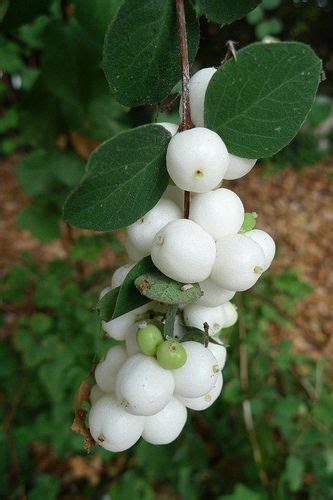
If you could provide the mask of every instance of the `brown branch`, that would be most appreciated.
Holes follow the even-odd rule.
[[[194,127],[191,117],[190,104],[190,98],[189,85],[190,77],[188,55],[186,24],[185,10],[184,5],[184,0],[176,0],[176,6],[178,26],[182,73],[182,120],[178,130],[181,131],[188,130]],[[190,204],[190,192],[184,190],[184,218],[189,218]]]

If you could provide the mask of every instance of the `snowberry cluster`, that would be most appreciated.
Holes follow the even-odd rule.
[[[223,179],[234,180],[246,175],[257,160],[240,158],[230,154],[219,135],[204,127],[204,99],[208,84],[215,72],[215,68],[206,68],[195,74],[190,81],[190,95],[191,115],[195,128],[179,132],[175,124],[161,123],[172,135],[167,151],[166,161],[168,173],[175,185],[169,185],[159,202],[139,220],[129,226],[125,245],[131,264],[119,268],[112,277],[111,287],[104,290],[102,295],[112,288],[120,286],[136,262],[149,255],[157,269],[169,278],[184,284],[199,283],[203,295],[193,303],[179,306],[174,326],[174,338],[164,338],[162,333],[165,308],[163,304],[152,302],[101,325],[109,337],[126,342],[124,346],[112,347],[95,371],[96,384],[91,391],[90,431],[96,442],[110,451],[122,451],[133,445],[141,437],[152,444],[167,444],[178,437],[186,421],[187,409],[204,410],[214,402],[222,390],[222,371],[227,352],[219,337],[221,329],[231,326],[237,321],[237,309],[230,301],[236,293],[251,288],[270,265],[275,253],[275,242],[265,231],[249,228],[247,222],[254,216],[245,213],[243,203],[235,192],[220,186]],[[186,326],[208,331],[211,340],[206,348],[202,343],[186,340]],[[189,220],[182,217],[183,191],[189,191],[191,195]]]

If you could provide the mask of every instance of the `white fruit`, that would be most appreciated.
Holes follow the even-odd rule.
[[[257,160],[255,159],[250,159],[238,157],[233,155],[229,153],[229,164],[223,179],[230,180],[234,180],[242,177],[246,175],[254,166]]]
[[[267,270],[271,264],[273,259],[275,255],[276,247],[275,243],[272,237],[266,232],[259,229],[254,229],[243,234],[250,238],[254,241],[258,243],[262,249],[265,257],[265,263],[264,270]]]
[[[146,417],[142,436],[144,440],[152,444],[159,445],[171,443],[173,441],[179,436],[186,422],[187,416],[187,411],[185,406],[179,400],[174,397],[172,397],[168,404],[158,413],[152,416]]]
[[[230,190],[224,188],[220,188],[213,191],[195,195],[191,201],[190,214],[190,218],[198,224],[216,240],[227,235],[238,233],[243,223],[244,217],[244,209],[243,204],[237,194]]]
[[[103,288],[100,293],[99,296],[100,301],[109,291],[111,291],[112,288],[109,286],[104,288]]]
[[[136,262],[137,262],[144,258],[147,255],[143,252],[142,252],[135,247],[129,239],[127,235],[124,242],[124,245],[128,256],[131,261]]]
[[[180,368],[173,370],[175,385],[175,394],[185,397],[194,398],[202,396],[211,391],[217,381],[219,370],[218,363],[216,359],[209,349],[204,347],[202,344],[192,341],[182,342],[182,345],[186,351],[187,357],[186,363]]]
[[[168,186],[164,193],[162,197],[166,199],[170,199],[172,201],[179,207],[181,211],[183,211],[184,201],[184,191],[178,188],[177,186],[173,185],[168,185]]]
[[[108,336],[117,340],[124,340],[132,324],[135,323],[138,317],[148,311],[150,307],[150,302],[144,305],[127,313],[109,321],[102,321],[102,329],[106,332]]]
[[[224,289],[220,287],[210,279],[205,280],[199,283],[203,295],[194,303],[209,307],[216,307],[223,304],[228,301],[232,299],[236,292]]]
[[[186,398],[181,396],[177,396],[180,402],[181,402],[188,408],[193,410],[200,411],[204,410],[211,406],[214,403],[221,393],[223,385],[223,380],[222,373],[219,371],[216,382],[213,388],[207,393],[202,396],[195,398]]]
[[[212,77],[217,70],[213,67],[209,67],[200,70],[192,76],[189,83],[190,91],[190,100],[191,116],[193,123],[196,127],[204,127],[204,108],[205,96],[208,85]],[[182,100],[181,98],[180,107],[180,114],[182,117]]]
[[[136,264],[127,264],[115,270],[111,280],[111,288],[115,288],[122,285],[123,282],[127,275],[134,266]]]
[[[126,345],[126,350],[127,354],[129,357],[141,352],[141,351],[137,343],[136,337],[137,331],[139,327],[139,323],[134,323],[129,329],[125,339]]]
[[[186,219],[180,219],[170,223],[157,233],[154,239],[151,254],[153,262],[160,271],[172,279],[185,283],[192,283],[205,280],[209,275],[212,269],[215,259],[216,254],[215,243],[212,237],[197,224],[190,220]]]
[[[172,136],[176,134],[178,130],[179,126],[173,123],[169,122],[158,122],[160,123],[156,123],[156,125],[159,125],[165,128]]]
[[[225,346],[221,344],[222,345],[218,345],[212,342],[209,342],[208,347],[208,348],[212,353],[216,359],[218,363],[219,368],[221,371],[224,367],[226,359],[227,352]]]
[[[94,405],[101,397],[105,395],[105,392],[96,384],[91,388],[89,397],[90,399],[91,404]]]
[[[211,307],[202,306],[198,304],[191,304],[184,308],[183,315],[184,321],[186,325],[195,327],[203,331],[205,321],[209,326],[209,334],[214,335],[218,333],[223,327],[225,323],[225,314],[223,308],[223,306]]]
[[[243,291],[248,289],[254,285],[264,270],[265,266],[265,256],[260,246],[250,238],[242,234],[236,234],[227,236],[218,240],[216,244],[217,250],[216,258],[210,278],[220,286],[226,289],[239,291]]]
[[[171,371],[163,369],[157,362],[155,358],[141,354],[136,354],[127,360],[118,372],[116,380],[116,391],[117,399],[128,412],[138,415],[150,416],[155,414],[162,410],[168,403],[173,395],[174,387],[174,378]]]
[[[186,330],[183,325],[182,325],[180,316],[178,315],[177,314],[175,319],[174,326],[174,330],[173,335],[176,340],[181,340],[184,336],[186,334]]]
[[[201,193],[209,191],[217,186],[222,180],[228,165],[229,159],[229,155],[226,146],[217,133],[205,128],[194,128],[176,134],[170,141],[168,146],[166,159],[167,163],[167,169],[170,176],[177,186],[183,190]]]
[[[230,302],[226,302],[222,307],[224,311],[225,317],[225,321],[224,328],[227,328],[232,326],[237,322],[238,318],[237,307],[233,304]]]
[[[162,198],[150,211],[137,221],[128,227],[128,238],[132,245],[139,250],[142,254],[149,255],[151,250],[152,244],[155,236],[165,225],[182,217],[182,213],[178,206],[173,201]]]
[[[92,407],[89,414],[89,425],[90,431],[95,441],[101,446],[109,451],[118,452],[123,451],[133,446],[140,437],[143,431],[144,425],[144,417],[133,415],[125,411],[119,404],[113,396],[105,395],[98,400]]]
[[[105,392],[109,393],[114,391],[115,387],[115,383],[116,375],[118,371],[123,364],[127,359],[127,354],[125,348],[121,346],[114,346],[109,349],[104,360],[99,363],[96,367],[95,372],[95,378],[96,382],[101,389]]]

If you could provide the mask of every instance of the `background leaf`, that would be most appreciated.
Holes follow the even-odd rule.
[[[116,17],[110,26],[105,39],[103,62],[104,70],[110,86],[116,97],[122,104],[133,106],[158,102],[168,95],[181,76],[179,44],[175,6],[175,2],[171,0],[126,0],[121,7]],[[199,30],[197,21],[191,4],[187,2],[186,9],[189,61],[193,62],[198,48],[199,38]]]
[[[65,220],[72,224],[81,228],[105,231],[121,228],[134,222],[145,214],[157,203],[168,184],[168,176],[165,163],[166,148],[171,136],[163,127],[156,125],[146,125],[120,134],[104,143],[94,151],[88,162],[87,173],[79,187],[74,191],[65,204],[64,213]]]
[[[197,3],[201,12],[205,14],[210,20],[220,24],[228,24],[236,20],[241,18],[251,11],[259,4],[261,0],[197,0]]]
[[[231,59],[219,69],[213,77],[208,87],[205,102],[205,125],[216,132],[222,137],[231,153],[245,158],[260,158],[273,155],[289,143],[296,134],[306,117],[313,103],[319,82],[321,70],[321,61],[309,46],[295,42],[285,42],[269,44],[255,43],[237,52],[237,61]]]
[[[192,284],[191,288],[187,289],[188,288],[183,289],[184,284],[173,280],[159,272],[152,272],[154,273],[141,274],[135,281],[135,285],[140,292],[142,294],[152,300],[168,304],[176,304],[189,303],[200,297],[202,294],[200,287],[198,283]]]
[[[89,32],[93,39],[102,44],[108,25],[114,16],[123,0],[94,0],[93,2],[90,0],[74,0],[74,15],[84,29]]]

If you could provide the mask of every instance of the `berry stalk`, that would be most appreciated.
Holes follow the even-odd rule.
[[[188,51],[187,42],[186,21],[184,4],[184,0],[176,0],[176,6],[178,27],[182,70],[182,120],[178,131],[182,131],[190,129],[194,127],[191,118],[189,85],[190,75],[189,70]],[[190,191],[184,191],[184,218],[189,219],[190,203]]]

